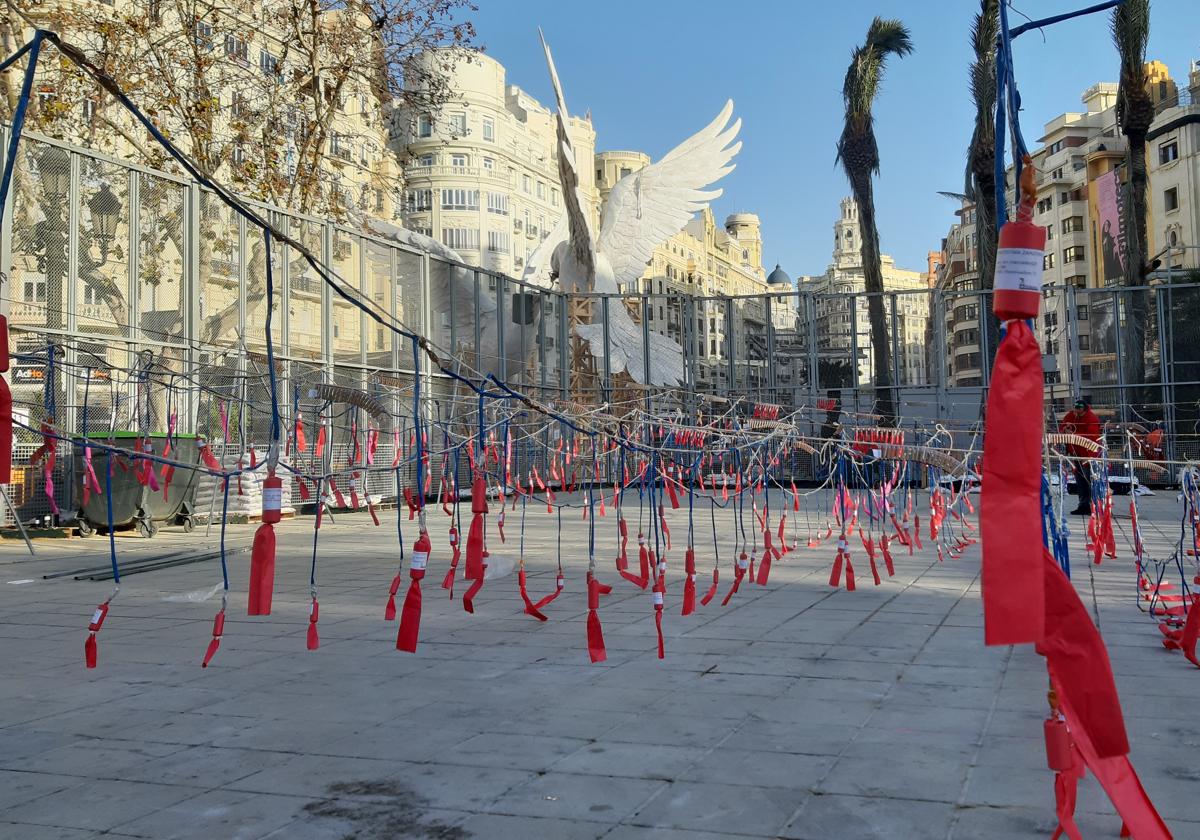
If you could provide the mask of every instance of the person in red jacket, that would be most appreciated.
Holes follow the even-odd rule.
[[[1072,444],[1068,446],[1068,454],[1074,459],[1073,464],[1075,479],[1075,493],[1080,501],[1072,514],[1077,515],[1091,515],[1091,477],[1087,462],[1095,454],[1084,446]],[[1079,398],[1074,404],[1073,410],[1065,414],[1060,424],[1060,430],[1064,433],[1078,435],[1098,443],[1101,438],[1101,427],[1100,420],[1085,400]]]

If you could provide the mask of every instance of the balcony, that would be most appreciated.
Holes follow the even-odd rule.
[[[449,177],[464,178],[474,178],[515,187],[515,178],[494,169],[488,169],[480,167],[443,165],[427,166],[411,165],[405,168],[405,176],[411,184],[424,178],[445,178]]]

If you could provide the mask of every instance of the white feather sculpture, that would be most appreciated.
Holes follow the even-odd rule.
[[[557,102],[557,131],[560,148],[559,172],[567,220],[542,244],[550,250],[552,271],[566,293],[587,292],[617,295],[622,287],[639,279],[655,249],[685,226],[692,216],[721,195],[721,189],[705,189],[735,168],[732,160],[742,145],[734,141],[740,129],[740,119],[730,124],[734,104],[729,100],[714,121],[656,162],[621,179],[612,190],[603,211],[599,238],[593,237],[578,189],[579,181],[575,155],[567,130],[567,108],[550,49],[541,37]],[[592,323],[577,325],[574,333],[588,342],[593,357],[601,361],[607,354],[611,374],[627,371],[638,384],[675,385],[683,379],[683,353],[678,343],[654,330],[649,332],[649,357],[642,326],[635,323],[618,297],[608,305],[608,347],[604,338],[603,307],[592,306]]]

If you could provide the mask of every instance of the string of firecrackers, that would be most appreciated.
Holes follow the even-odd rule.
[[[1079,730],[1075,734],[1075,743],[1079,750],[1086,755],[1086,749],[1093,745],[1097,745],[1096,754],[1097,758],[1109,758],[1121,755],[1128,751],[1128,745],[1123,735],[1123,726],[1117,727],[1120,732],[1114,733],[1111,726],[1108,733],[1098,728],[1093,729],[1090,725],[1093,721],[1087,720],[1087,712],[1094,712],[1094,708],[1086,711],[1085,718],[1077,719],[1074,713],[1080,709],[1072,709],[1073,702],[1065,692],[1060,692],[1062,696],[1062,708],[1067,710],[1067,714],[1071,720],[1078,722]],[[1029,635],[1033,638],[1020,638],[1020,641],[1033,641],[1045,643],[1046,639],[1045,630],[1049,628],[1059,628],[1055,621],[1058,617],[1053,611],[1044,613],[1039,609],[1045,605],[1055,604],[1055,599],[1046,598],[1046,592],[1062,587],[1062,582],[1048,573],[1045,579],[1044,584],[1028,591],[1033,593],[1034,597],[1030,599],[1034,607],[1038,607],[1037,614],[1031,614],[1027,616],[1023,613],[1018,613],[1018,618],[1032,618],[1030,625],[1031,632],[1025,635],[1019,621],[1014,623],[1011,616],[1003,616],[1002,624],[1008,624],[1000,629],[1006,631],[1013,631],[1017,636]],[[1009,324],[1009,334],[1006,342],[1007,348],[1019,354],[1013,359],[1014,365],[1013,373],[1020,374],[1025,366],[1020,358],[1020,349],[1019,345],[1024,337],[1020,329],[1022,324],[1020,318],[1037,316],[1037,305],[1034,304],[1032,313],[997,311]],[[1019,286],[1015,288],[1003,286],[1004,269],[1008,268],[1011,276],[1020,272],[1011,270],[1016,267],[1012,265],[1004,266],[1004,257],[1006,257],[1006,248],[1004,248],[1004,234],[1002,233],[1001,251],[997,266],[997,310],[1003,310],[1004,306],[1002,298],[1006,298],[1007,293],[1011,292],[1019,297],[1025,294],[1025,289]],[[1074,682],[1074,679],[1064,679],[1064,676],[1078,677],[1083,675],[1072,671],[1073,665],[1078,669],[1078,665],[1069,658],[1060,658],[1060,661],[1055,661],[1054,650],[1050,648],[1042,651],[1052,660],[1051,670],[1052,676],[1062,680],[1064,687],[1074,691],[1075,686],[1069,684]],[[654,600],[656,616],[656,623],[660,624],[662,595],[665,588],[662,584],[665,577],[664,563],[659,562],[654,591]],[[124,100],[124,96],[116,87],[112,80],[105,77],[80,54],[72,48],[72,50],[65,50],[66,54],[80,65],[86,68],[98,79],[105,80],[113,86],[113,90]],[[485,556],[486,548],[480,548],[481,538],[472,539],[468,535],[468,566],[474,564],[486,569],[486,563],[475,562]],[[472,531],[477,534],[482,528],[476,529],[475,523],[480,521],[480,517],[487,514],[486,499],[482,499],[473,493],[473,516]],[[414,341],[417,347],[424,351],[433,364],[445,370],[438,357],[425,337],[414,336]],[[996,436],[989,436],[985,444],[985,469],[992,469],[992,464],[996,463],[997,457],[986,458],[986,451],[994,451],[991,445]],[[519,400],[528,408],[545,412],[544,408],[527,396],[517,396]],[[994,413],[989,409],[989,425],[993,425],[998,414],[1003,418],[1005,407],[1003,401],[996,401],[1000,410]],[[474,581],[472,588],[476,593],[484,580],[484,572],[480,570],[475,572]],[[992,394],[1005,389],[995,387],[1001,385],[1004,381],[1003,377],[998,374],[994,381],[995,385]],[[989,630],[995,630],[995,623],[996,611],[992,610],[989,614],[990,618],[994,619],[989,625]],[[264,514],[264,523],[259,533],[264,533],[262,529],[270,529],[273,523],[266,520],[266,516]],[[421,504],[422,525],[420,534],[425,535],[424,518],[424,504]],[[261,580],[265,575],[265,569],[256,569],[256,580]],[[653,501],[655,497],[655,485],[651,484],[649,494],[653,509]],[[1016,239],[1020,239],[1021,233],[1017,230],[1013,230],[1010,226],[1006,226]],[[1015,499],[1023,503],[1028,493],[1017,493]],[[35,54],[30,58],[36,58],[36,49],[42,37],[41,33],[34,43]],[[277,236],[283,241],[290,242],[289,237],[281,233]],[[996,482],[995,487],[996,492],[1004,489],[1001,482]],[[1023,584],[1032,581],[1031,575],[1024,575]],[[594,603],[589,598],[589,612],[594,611]],[[316,598],[313,598],[313,616],[316,616]],[[843,537],[839,542],[839,553],[841,553],[841,547],[846,543]],[[845,504],[846,500],[842,498],[842,515],[846,512]],[[1044,244],[1044,232],[1039,232],[1043,239],[1036,251],[1040,252],[1040,245]],[[62,44],[57,38],[52,36],[52,40],[62,48]],[[268,236],[271,230],[269,224],[264,222],[264,229],[268,230]],[[738,570],[743,568],[742,557],[739,557]],[[1046,565],[1047,568],[1058,572],[1057,566]],[[1120,724],[1120,710],[1117,706],[1117,723]],[[421,442],[424,430],[418,433],[418,441]],[[1014,376],[1013,383],[1019,382],[1021,376]],[[487,455],[480,451],[480,460],[484,460]],[[1001,360],[999,355],[997,361],[997,368],[1001,367]],[[991,491],[990,483],[985,485],[986,492]],[[1016,253],[1009,253],[1010,263]],[[991,632],[992,640],[995,644],[995,632]],[[24,100],[28,100],[28,91],[23,95]],[[1027,185],[1022,180],[1022,193]],[[653,457],[649,464],[650,468],[654,467]],[[259,543],[258,535],[256,535],[256,551]],[[1009,248],[1009,251],[1019,251],[1019,248]],[[419,456],[418,461],[418,469],[422,468]],[[476,483],[481,480],[476,472]],[[661,627],[660,629],[660,656],[661,654]],[[1115,700],[1115,691],[1112,691],[1112,700]],[[1029,221],[1019,218],[1019,223]],[[1013,355],[1004,353],[1004,347],[1000,355]],[[464,605],[469,600],[464,595]],[[1074,604],[1078,604],[1078,596],[1076,596]],[[472,572],[468,571],[468,577],[472,577]],[[842,493],[845,493],[845,487],[841,487]],[[845,523],[842,532],[845,537]],[[1076,644],[1083,643],[1079,640],[1075,640]],[[30,66],[34,65],[34,61],[30,60]],[[1103,655],[1103,645],[1099,652]],[[1040,387],[1037,395],[1040,399]],[[1111,672],[1108,677],[1111,683]],[[263,588],[263,584],[259,584],[259,588]],[[1021,242],[1014,242],[1019,246]],[[318,515],[318,529],[319,527],[319,513]],[[31,77],[31,72],[26,81]],[[1093,771],[1098,769],[1093,766]],[[13,132],[15,136],[19,132]],[[1032,172],[1031,168],[1026,172]],[[268,594],[268,606],[269,604],[269,592]],[[401,644],[397,642],[397,648]],[[1035,299],[1037,294],[1033,293]],[[254,563],[252,559],[252,567]]]
[[[1147,573],[1137,514],[1136,499],[1131,499],[1130,506],[1135,553],[1139,561],[1138,588],[1142,599],[1148,601],[1151,616],[1156,619],[1165,649],[1182,651],[1186,659],[1198,668],[1200,663],[1196,650],[1200,632],[1200,609],[1197,605],[1198,594],[1189,591],[1186,574],[1183,567],[1185,557],[1192,557],[1193,567],[1192,585],[1200,586],[1200,501],[1197,489],[1198,472],[1195,466],[1189,466],[1184,472],[1182,496],[1184,507],[1179,540],[1171,558],[1180,574],[1180,591],[1175,594],[1173,582],[1165,580],[1167,561],[1155,562],[1161,571],[1152,580]],[[1186,537],[1188,548],[1183,544]]]
[[[1042,259],[1047,231],[1032,222],[1037,187],[1031,158],[1024,156],[1016,219],[1005,223],[1000,231],[992,308],[1005,329],[994,362],[986,413],[981,497],[982,575],[986,645],[1033,644],[1046,661],[1055,699],[1044,727],[1050,768],[1056,772],[1056,798],[1061,828],[1071,828],[1077,768],[1087,767],[1099,779],[1133,834],[1139,838],[1171,836],[1139,783],[1128,757],[1129,743],[1106,647],[1080,598],[1042,539],[1043,388],[1040,349],[1028,321],[1039,316]]]

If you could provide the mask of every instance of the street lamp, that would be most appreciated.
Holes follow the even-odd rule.
[[[97,193],[88,201],[93,227],[93,234],[100,244],[101,256],[101,261],[106,263],[109,248],[115,238],[116,230],[121,211],[121,202],[111,190],[107,184],[103,184]]]
[[[40,174],[44,192],[48,198],[62,199],[67,196],[69,189],[69,173],[66,166],[56,165],[60,162],[54,159],[46,160],[48,156],[44,156]]]

